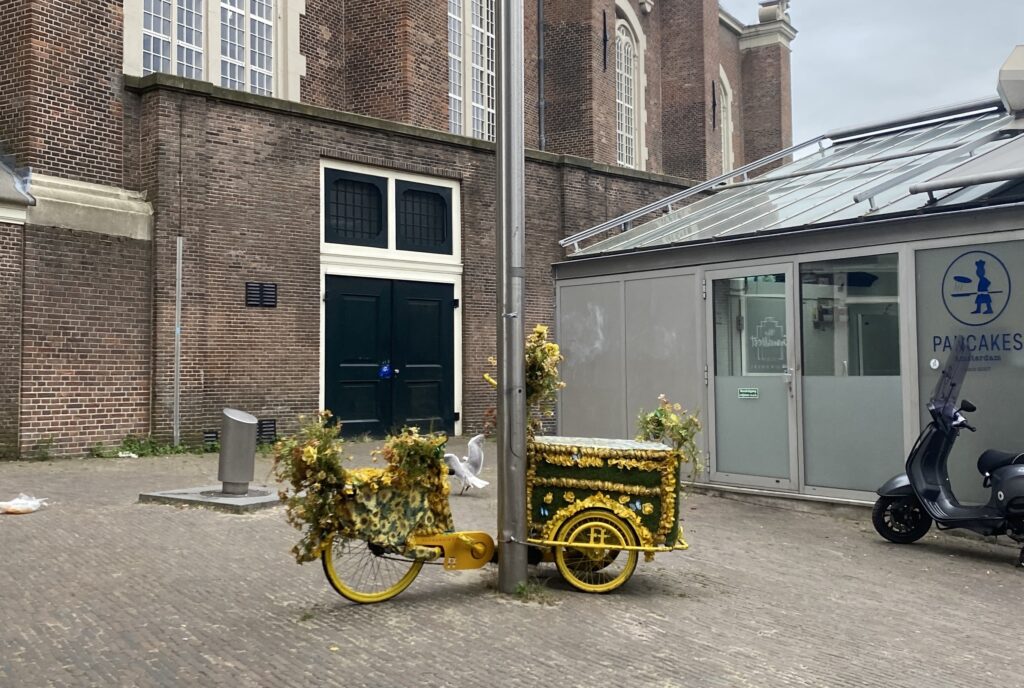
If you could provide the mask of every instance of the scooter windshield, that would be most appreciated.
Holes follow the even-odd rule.
[[[962,386],[968,370],[971,358],[963,336],[955,336],[954,344],[941,371],[939,379],[931,396],[930,405],[937,409],[952,407],[956,404],[961,393]]]

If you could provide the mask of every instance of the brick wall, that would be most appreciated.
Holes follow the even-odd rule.
[[[28,93],[26,88],[31,62],[29,38],[29,0],[0,0],[0,153],[23,155],[27,142],[26,114]]]
[[[98,183],[122,185],[122,108],[120,96],[122,76],[122,4],[120,0],[2,0],[0,7],[0,46],[8,43],[10,32],[15,34],[10,46],[0,51],[13,51],[17,56],[12,66],[0,55],[0,82],[10,83],[10,69],[21,78],[15,87],[15,103],[20,97],[22,108],[13,118],[23,118],[24,131],[3,143],[12,145],[20,163],[32,166],[37,172]],[[3,126],[10,130],[12,117],[1,114]],[[9,86],[0,85],[0,96],[10,97]]]
[[[25,229],[22,373],[21,378],[21,454],[81,454],[97,443],[117,443],[129,433],[147,433],[149,425],[150,385],[150,255],[148,242],[91,233],[26,225]]]
[[[334,0],[307,0],[305,13],[300,20],[300,51],[306,60],[306,74],[301,81],[301,100],[306,103],[341,110],[348,109],[345,101],[346,47],[345,3]]]
[[[22,257],[23,226],[0,223],[0,324],[0,413],[0,458],[10,458],[18,455],[18,433],[21,345]]]
[[[448,131],[447,5],[436,0],[380,0],[376,2],[345,2],[344,16],[345,44],[346,110],[390,120],[444,131]]]
[[[750,49],[744,53],[742,62],[744,90],[744,141],[746,158],[751,162],[792,145],[792,119],[790,49],[777,44]],[[785,164],[785,159],[763,169],[766,170]]]
[[[493,392],[481,378],[494,351],[494,156],[488,147],[426,140],[386,130],[365,129],[312,116],[249,107],[196,93],[184,94],[157,88],[143,94],[144,144],[143,160],[152,160],[147,182],[156,215],[155,245],[154,428],[165,437],[170,428],[174,305],[174,238],[180,230],[185,239],[182,394],[182,421],[186,441],[196,441],[202,430],[218,428],[220,409],[226,405],[239,406],[262,418],[277,418],[281,433],[294,429],[295,416],[317,409],[320,383],[320,191],[319,168],[322,154],[426,173],[432,170],[461,179],[463,243],[463,416],[467,433],[480,427],[485,409],[493,404]],[[680,188],[675,184],[601,172],[532,158],[527,165],[527,323],[553,322],[553,286],[550,265],[563,256],[557,239]],[[243,298],[245,281],[277,282],[280,300],[276,309],[246,309]],[[178,128],[184,135],[179,161]],[[181,199],[175,180],[182,171]]]
[[[718,6],[716,0],[678,0],[662,4],[662,84],[663,106],[661,129],[666,133],[664,143],[664,172],[694,179],[708,179],[720,170],[720,143],[711,127],[711,83],[718,80],[719,60],[718,38],[719,34]]]
[[[719,53],[720,64],[725,73],[732,91],[733,100],[731,109],[734,127],[732,141],[734,156],[734,168],[739,167],[746,162],[744,147],[744,97],[742,62],[742,55],[739,48],[739,37],[727,27],[719,25],[719,43],[721,47]],[[720,73],[716,78],[716,82],[721,80]]]
[[[574,2],[547,3],[545,9],[545,97],[547,102],[545,124],[549,151],[592,159],[594,153],[593,130],[593,93],[592,72],[595,56],[601,49],[601,36],[592,27],[592,2]]]

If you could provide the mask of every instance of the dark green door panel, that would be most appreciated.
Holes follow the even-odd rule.
[[[454,429],[454,306],[453,285],[329,276],[326,280],[325,331],[325,406],[343,423],[343,434],[349,436],[367,433],[379,436],[407,425],[417,425],[424,431],[441,430],[451,433]],[[391,374],[382,374],[383,364],[389,364]]]
[[[389,360],[391,347],[392,286],[390,281],[356,278],[328,276],[325,313],[325,405],[343,424],[343,434],[347,436],[369,433],[380,435],[390,429],[392,424],[391,383],[379,375],[381,365]]]
[[[396,425],[415,425],[424,430],[442,430],[449,433],[454,431],[454,381],[453,338],[454,314],[452,285],[395,281],[394,288],[393,362],[397,372],[394,387],[394,418]]]

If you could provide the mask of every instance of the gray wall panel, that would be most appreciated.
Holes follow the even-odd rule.
[[[649,411],[656,407],[658,394],[665,394],[691,411],[703,411],[703,370],[699,340],[699,326],[696,305],[696,279],[693,274],[629,280],[625,283],[626,327],[625,357],[626,373],[626,403],[625,412],[631,434],[635,432],[635,420],[641,409]]]
[[[567,387],[561,392],[559,432],[567,436],[626,438],[623,335],[624,323],[622,281],[606,283],[560,286],[558,293],[558,340],[565,358],[560,371]]]

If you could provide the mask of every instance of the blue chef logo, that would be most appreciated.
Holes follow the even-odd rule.
[[[992,322],[1000,316],[1009,302],[1011,287],[1009,273],[1002,261],[993,254],[983,251],[971,251],[961,255],[950,264],[943,278],[942,293],[945,306],[950,315],[959,322],[969,326],[981,326]]]

